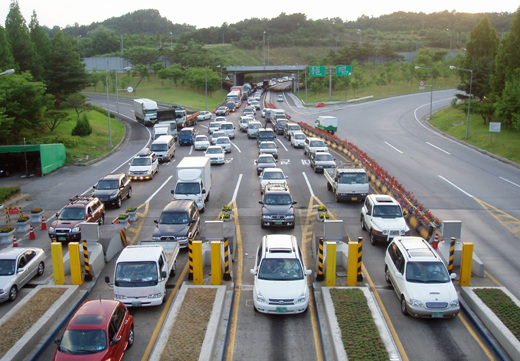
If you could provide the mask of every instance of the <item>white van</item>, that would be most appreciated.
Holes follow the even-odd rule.
[[[235,137],[235,126],[230,122],[222,122],[221,124],[220,131],[223,131],[230,139],[234,139]]]
[[[164,135],[172,135],[170,126],[166,124],[162,125],[156,124],[153,129],[154,129],[154,140],[155,140],[161,136]]]
[[[150,149],[156,154],[160,162],[170,161],[174,156],[176,147],[175,144],[175,139],[170,135],[162,135],[153,142]]]

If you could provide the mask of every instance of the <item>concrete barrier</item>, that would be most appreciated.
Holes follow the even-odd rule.
[[[472,274],[479,277],[484,277],[485,268],[483,263],[474,251],[473,253],[472,260]],[[450,249],[450,240],[444,240],[443,242],[439,242],[437,252],[446,264],[448,264]],[[462,246],[462,242],[456,240],[455,246],[454,259],[453,259],[455,267],[459,267],[461,263]]]

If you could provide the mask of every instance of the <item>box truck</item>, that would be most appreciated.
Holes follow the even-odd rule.
[[[133,103],[134,105],[134,113],[137,121],[142,124],[146,126],[153,126],[157,121],[157,113],[158,107],[156,102],[152,100],[143,98],[141,99],[135,99]]]
[[[184,157],[179,163],[176,168],[177,172],[177,182],[175,187],[171,192],[173,195],[174,199],[189,199],[194,200],[201,212],[204,211],[206,202],[209,201],[211,186],[211,165],[209,157],[194,156],[192,157]]]

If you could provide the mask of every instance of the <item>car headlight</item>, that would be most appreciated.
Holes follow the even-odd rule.
[[[160,241],[161,237],[160,235],[154,235],[153,237],[152,235],[152,240],[156,241]]]
[[[49,227],[49,228],[48,232],[51,233],[55,233],[55,231],[54,227]]]
[[[293,214],[291,215],[286,216],[286,220],[293,220],[294,219],[294,215]]]
[[[0,295],[4,294],[5,291],[2,289],[0,289]]]
[[[72,228],[71,233],[76,233],[80,232],[80,226],[75,226],[77,227]]]
[[[452,300],[450,303],[450,306],[453,307],[459,307],[459,301],[458,299],[454,299],[456,300]]]
[[[115,295],[115,299],[125,299],[127,298],[126,295],[120,294],[115,294],[114,297]]]
[[[109,199],[115,199],[117,197],[117,193],[116,193],[109,195]]]
[[[189,238],[186,236],[177,236],[179,237],[175,237],[177,241],[185,241]]]
[[[148,295],[148,298],[151,299],[156,298],[160,298],[162,297],[162,293],[154,293],[156,294],[152,294]]]
[[[422,301],[421,301],[417,299],[411,298],[409,301],[410,304],[414,306],[421,307],[423,307],[423,305]]]
[[[387,230],[383,230],[382,233],[384,235],[388,235],[389,231]]]
[[[259,292],[256,296],[256,298],[257,302],[262,303],[266,303],[265,297]]]
[[[307,298],[306,294],[304,293],[302,293],[296,300],[296,302],[297,304],[304,303],[306,302]]]

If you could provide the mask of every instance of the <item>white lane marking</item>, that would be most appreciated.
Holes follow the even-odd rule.
[[[311,195],[311,197],[314,197],[314,193],[311,185],[307,177],[305,172],[302,172],[302,174],[307,184],[309,191]]]
[[[241,151],[239,147],[233,142],[230,143],[237,149],[237,151],[241,153]]]
[[[450,155],[450,153],[449,152],[442,149],[441,148],[434,145],[428,142],[425,143],[447,154]]]
[[[515,186],[520,187],[520,184],[515,183],[505,178],[502,177],[498,177],[503,180],[504,180],[504,181],[509,183]]]
[[[460,191],[468,196],[472,198],[474,198],[473,195],[472,195],[465,191],[461,188],[457,186],[453,183],[442,176],[439,175],[439,179],[440,178]]]
[[[393,149],[398,152],[402,154],[403,152],[395,147],[389,143],[385,141],[384,143],[386,144]]]
[[[242,179],[242,174],[240,174],[238,180],[233,194],[232,201],[235,201],[237,197],[238,190]]]
[[[289,151],[288,150],[281,140],[277,137],[277,140],[282,146],[285,150],[285,151]]]
[[[145,203],[149,203],[155,196],[173,177],[174,176],[169,176],[165,182],[150,196],[145,202]]]

